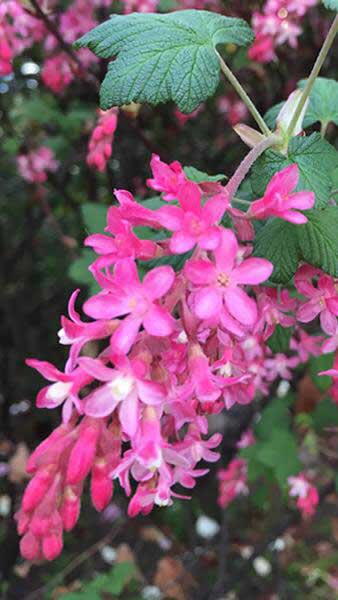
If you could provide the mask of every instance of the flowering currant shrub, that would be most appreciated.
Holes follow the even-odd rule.
[[[10,76],[14,58],[38,43],[46,56],[41,69],[41,82],[62,100],[65,91],[80,81],[91,90],[106,69],[100,92],[100,109],[85,122],[88,144],[84,158],[91,170],[105,173],[115,147],[120,118],[134,122],[143,104],[175,103],[174,116],[181,129],[200,116],[218,87],[221,73],[233,85],[230,94],[217,97],[216,110],[234,129],[247,153],[227,181],[223,175],[210,175],[160,152],[152,152],[146,182],[138,182],[139,194],[117,186],[101,227],[95,228],[87,216],[86,248],[92,282],[90,297],[78,288],[70,297],[67,316],[62,316],[58,340],[69,351],[63,370],[40,358],[28,358],[26,363],[49,382],[37,393],[36,407],[43,409],[61,409],[62,423],[32,452],[26,468],[31,477],[16,516],[23,557],[31,561],[52,560],[62,552],[64,532],[74,528],[79,518],[84,487],[89,478],[91,501],[97,511],[105,510],[112,498],[116,481],[128,499],[128,516],[147,515],[156,507],[170,506],[177,498],[190,499],[197,481],[222,457],[222,432],[211,429],[212,418],[242,405],[266,406],[260,422],[247,424],[240,433],[232,458],[217,468],[218,504],[223,510],[239,496],[248,496],[256,465],[274,471],[277,483],[306,520],[315,515],[322,479],[302,462],[290,425],[290,396],[274,398],[281,381],[291,383],[308,361],[314,361],[316,378],[330,376],[330,403],[338,406],[338,262],[337,151],[325,137],[328,126],[337,122],[338,83],[318,76],[337,32],[337,16],[332,18],[314,68],[290,89],[288,97],[262,116],[224,59],[223,48],[240,47],[254,61],[265,63],[277,60],[276,48],[287,43],[295,50],[305,16],[317,1],[268,0],[252,17],[253,32],[244,18],[225,15],[226,8],[220,0],[174,2],[170,11],[164,13],[158,0],[120,2],[119,11],[99,24],[110,12],[111,2],[76,0],[60,11],[53,0],[25,5],[15,0],[5,0],[0,8],[0,74]],[[40,187],[61,167],[57,151],[43,145],[20,149],[16,160],[20,176],[33,186]],[[276,446],[271,450],[271,430],[278,429]],[[257,128],[243,123],[252,114]],[[327,356],[329,364],[317,365],[316,360]],[[328,0],[328,8],[337,9],[335,0]],[[102,205],[95,205],[94,214],[103,209]],[[269,414],[270,401],[277,411]],[[278,460],[285,452],[285,465]]]

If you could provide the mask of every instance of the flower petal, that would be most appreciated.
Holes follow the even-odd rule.
[[[190,250],[195,246],[197,242],[196,238],[192,236],[184,231],[176,231],[170,240],[170,250],[174,253],[180,254],[186,252]]]
[[[227,289],[224,295],[224,300],[227,308],[232,316],[236,318],[241,323],[248,326],[252,326],[255,322],[257,318],[257,307],[256,302],[245,293],[240,287],[235,286]]]
[[[114,398],[112,391],[109,385],[104,385],[95,390],[89,395],[87,397],[84,402],[84,414],[91,417],[98,418],[102,418],[107,416],[113,412],[117,405],[119,401]]]
[[[122,401],[120,405],[119,412],[120,421],[122,426],[123,431],[132,438],[134,437],[137,431],[139,418],[139,402],[135,390],[129,394],[129,396]]]
[[[242,284],[246,284],[255,285],[261,283],[269,278],[273,270],[273,264],[269,261],[265,259],[259,258],[248,258],[241,263],[232,273],[232,279],[237,283]]]
[[[162,337],[169,335],[173,332],[175,325],[175,321],[167,310],[157,305],[153,304],[152,306],[143,320],[143,325],[147,332],[151,335]]]
[[[238,250],[238,243],[235,234],[229,229],[224,229],[222,232],[221,240],[219,245],[214,252],[217,264],[217,268],[223,270],[227,273],[231,271],[233,267]]]
[[[111,344],[113,351],[124,354],[128,353],[136,338],[143,319],[130,316],[123,320],[114,333],[111,339]]]
[[[193,304],[195,313],[198,318],[203,319],[207,319],[217,317],[222,307],[222,297],[220,292],[216,289],[212,287],[207,287],[197,292],[194,296]]]
[[[143,285],[146,290],[148,295],[150,299],[154,300],[159,298],[165,295],[169,290],[173,284],[175,279],[175,273],[172,267],[168,266],[160,266],[153,269],[146,274],[143,280]]]

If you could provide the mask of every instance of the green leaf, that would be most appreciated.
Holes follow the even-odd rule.
[[[79,284],[89,286],[90,294],[95,294],[99,292],[99,287],[89,270],[89,266],[95,261],[96,256],[92,250],[88,249],[83,249],[80,257],[73,262],[68,269],[68,273],[69,277]]]
[[[338,0],[323,0],[323,4],[324,4],[326,8],[337,11],[338,13]]]
[[[338,125],[338,82],[332,79],[318,77],[315,82],[312,89],[309,100],[309,104],[306,111],[303,124],[304,128],[308,127],[317,122],[326,123],[333,122]],[[264,120],[271,129],[276,128],[276,120],[279,113],[285,102],[283,101],[270,108],[264,116]],[[302,80],[298,82],[298,88],[303,89],[307,80]]]
[[[275,429],[270,439],[264,443],[261,444],[256,457],[264,464],[272,468],[275,476],[280,486],[282,487],[286,484],[287,477],[297,474],[301,469],[301,464],[298,457],[298,451],[296,441],[294,435],[289,431],[285,430]]]
[[[322,391],[327,391],[331,385],[332,381],[331,377],[327,376],[319,376],[318,373],[332,368],[333,360],[333,353],[326,353],[328,354],[323,354],[316,357],[311,357],[309,361],[309,368],[312,380],[318,388]]]
[[[338,154],[334,147],[321,137],[319,133],[314,133],[307,137],[294,137],[290,142],[287,156],[271,149],[264,153],[256,162],[253,167],[250,179],[253,191],[257,198],[263,195],[267,185],[274,174],[288,165],[296,163],[298,165],[300,176],[297,190],[312,190],[316,196],[316,208],[321,208],[327,205],[332,187],[331,173],[338,165]]]
[[[211,176],[204,172],[203,172],[192,166],[185,166],[184,169],[185,175],[192,181],[197,183],[214,182],[218,182],[226,179],[226,175],[220,174]]]
[[[289,350],[290,340],[293,332],[293,328],[285,328],[278,324],[276,327],[274,332],[267,342],[270,349],[275,353],[285,353]]]
[[[138,260],[138,268],[139,274],[141,279],[143,279],[144,275],[150,270],[156,267],[166,265],[172,266],[176,272],[182,269],[185,263],[191,256],[192,252],[191,251],[184,254],[178,255],[173,255],[163,256],[159,258],[146,261]]]
[[[252,31],[246,21],[200,10],[188,10],[164,14],[150,14],[135,13],[128,15],[113,15],[110,20],[103,23],[86,34],[75,43],[76,48],[88,47],[97,55],[106,59],[114,59],[109,63],[108,71],[100,90],[101,107],[105,109],[135,102],[156,104],[173,100],[182,112],[189,113],[215,92],[219,81],[220,65],[215,49],[219,44],[234,43],[240,45],[249,45],[253,39]]]
[[[331,398],[326,398],[318,403],[315,409],[312,414],[313,422],[316,430],[319,431],[328,427],[338,427],[338,406],[332,402]]]
[[[86,228],[87,233],[91,234],[94,233],[102,233],[104,230],[106,225],[107,207],[99,204],[91,203],[86,203],[81,206],[81,211],[82,215]]]
[[[269,439],[275,429],[288,429],[291,421],[289,408],[290,398],[288,396],[281,398],[274,398],[268,406],[264,410],[260,419],[255,427],[255,435],[261,440]]]
[[[338,125],[338,82],[332,79],[318,77],[315,82],[312,89],[304,123],[304,127],[307,127],[318,121],[322,123],[327,123],[332,122]],[[305,87],[307,80],[302,80],[298,83],[298,87],[302,89]]]
[[[307,262],[322,269],[333,276],[338,277],[338,206],[331,206],[321,211],[310,211],[307,214],[309,220],[307,224],[300,226],[296,226],[298,242],[302,258]]]
[[[299,261],[299,253],[296,228],[301,226],[296,226],[279,219],[272,219],[263,226],[257,234],[255,240],[254,255],[258,257],[263,257],[271,261],[274,265],[274,269],[270,278],[271,282],[285,284],[291,280],[297,269]]]

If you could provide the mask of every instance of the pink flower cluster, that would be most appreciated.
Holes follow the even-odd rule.
[[[304,518],[310,518],[315,514],[317,506],[319,502],[319,497],[317,489],[309,481],[304,473],[299,473],[299,476],[289,477],[288,479],[288,483],[290,487],[289,496],[297,498],[297,506]]]
[[[105,169],[107,162],[111,156],[114,137],[118,122],[118,109],[113,108],[107,111],[100,110],[98,122],[91,135],[88,147],[87,164],[101,171]]]
[[[248,116],[248,110],[245,104],[240,100],[230,95],[218,97],[217,103],[218,111],[224,116],[231,126],[234,126],[246,120]]]
[[[225,509],[234,499],[240,495],[248,495],[249,491],[247,484],[247,469],[246,460],[236,458],[231,461],[226,469],[220,469],[217,474],[219,483],[218,486],[218,503],[221,508]]]
[[[266,63],[276,59],[275,48],[280,45],[287,43],[293,48],[297,48],[297,39],[302,32],[301,21],[308,9],[317,4],[317,0],[267,0],[263,8],[263,12],[254,12],[252,20],[252,24],[255,34],[255,40],[249,51],[250,58],[259,62]]]
[[[22,554],[28,559],[53,558],[62,550],[62,531],[74,527],[79,514],[80,498],[85,479],[90,473],[93,505],[100,511],[106,506],[112,495],[112,479],[118,479],[129,499],[129,516],[149,513],[153,507],[170,505],[175,497],[183,497],[177,486],[191,489],[207,469],[198,465],[201,460],[212,462],[220,457],[214,450],[221,442],[221,434],[214,434],[208,440],[208,417],[234,405],[251,403],[257,390],[268,395],[270,383],[280,377],[290,379],[294,368],[311,354],[321,353],[322,336],[309,336],[295,321],[308,321],[323,313],[324,331],[330,336],[338,310],[333,296],[334,280],[305,265],[297,272],[296,285],[304,300],[293,299],[287,291],[262,286],[272,273],[273,265],[265,259],[253,257],[251,244],[241,245],[241,237],[221,224],[226,213],[230,220],[246,219],[245,213],[234,217],[226,187],[214,182],[194,183],[188,179],[180,163],[166,164],[155,154],[151,160],[152,176],[147,182],[150,188],[162,193],[163,200],[158,209],[151,209],[137,202],[127,190],[115,190],[117,203],[108,210],[106,233],[90,235],[86,242],[99,256],[89,268],[102,290],[84,303],[83,311],[91,320],[83,320],[75,308],[77,290],[69,301],[69,317],[61,318],[60,343],[71,347],[64,372],[47,362],[31,359],[26,362],[41,373],[50,383],[37,394],[37,405],[41,408],[62,407],[63,424],[34,451],[28,469],[34,475],[24,495],[22,510],[16,515],[22,535]],[[245,462],[236,459],[220,474],[221,502],[225,507],[238,493],[247,493]],[[277,325],[295,328],[290,355],[272,353],[266,343]],[[289,187],[281,175],[274,181],[274,193],[288,198]],[[87,342],[99,341],[97,355],[86,356]],[[178,258],[184,265],[175,271],[171,264]],[[156,261],[149,265],[144,276],[145,261]]]
[[[53,151],[49,148],[44,146],[35,149],[26,154],[17,155],[17,160],[18,170],[21,176],[27,181],[31,183],[44,183],[48,177],[47,172],[55,172],[59,166],[59,162],[55,159]]]

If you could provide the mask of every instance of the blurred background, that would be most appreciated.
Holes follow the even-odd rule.
[[[238,122],[252,124],[245,107],[225,81],[220,84],[217,94],[188,118],[171,106],[131,106],[119,111],[116,130],[111,137],[112,154],[100,170],[88,157],[88,144],[101,116],[98,112],[98,83],[105,71],[105,63],[94,62],[72,71],[69,83],[55,81],[57,62],[48,67],[47,60],[66,50],[51,29],[18,52],[13,71],[0,77],[0,361],[1,365],[0,396],[0,597],[12,599],[75,598],[174,599],[240,598],[275,599],[334,599],[338,590],[338,515],[333,486],[326,488],[317,515],[310,524],[302,521],[297,513],[286,506],[268,469],[255,474],[252,494],[238,499],[223,514],[217,503],[217,483],[214,471],[200,481],[190,502],[178,501],[170,508],[155,511],[148,517],[126,520],[126,501],[117,489],[113,503],[99,516],[86,500],[78,527],[66,536],[64,554],[53,563],[32,566],[20,559],[13,517],[27,480],[24,467],[28,452],[51,432],[61,419],[58,411],[36,410],[35,397],[43,382],[37,373],[24,366],[26,356],[47,360],[62,368],[67,352],[58,342],[57,334],[71,291],[80,286],[82,302],[95,287],[88,270],[93,255],[81,245],[87,235],[104,229],[106,208],[113,202],[113,188],[127,188],[140,199],[152,197],[145,185],[152,153],[158,153],[165,162],[177,161],[209,173],[231,175],[247,150],[231,128]],[[222,53],[262,113],[288,96],[299,80],[308,75],[330,24],[331,16],[323,7],[309,2],[309,8],[299,22],[298,48],[292,48],[287,40],[276,47],[276,58],[263,62],[250,58],[247,51],[231,45],[222,49]],[[292,407],[288,414],[303,453],[313,453],[316,468],[337,467],[338,408],[324,398],[327,384],[311,376],[311,370],[299,372],[287,395]],[[223,463],[234,457],[239,436],[257,416],[252,408],[238,407],[214,424],[215,429],[224,430]],[[36,3],[56,28],[72,2],[26,2],[22,2],[22,9],[39,21]],[[213,9],[251,21],[254,11],[262,11],[265,3],[229,1],[211,3]],[[103,21],[113,9],[123,10],[123,3],[97,3],[96,20]],[[280,427],[279,415],[269,413],[260,406],[264,427],[272,432]],[[334,51],[323,69],[324,77],[334,77],[338,70]],[[330,125],[326,136],[332,144],[336,141],[336,128]],[[170,0],[159,5],[157,9],[183,8]],[[271,442],[276,456],[274,465],[286,459]],[[34,158],[34,154],[42,146],[51,151]],[[0,35],[7,31],[0,11]],[[227,592],[220,597],[216,588],[220,583]]]

